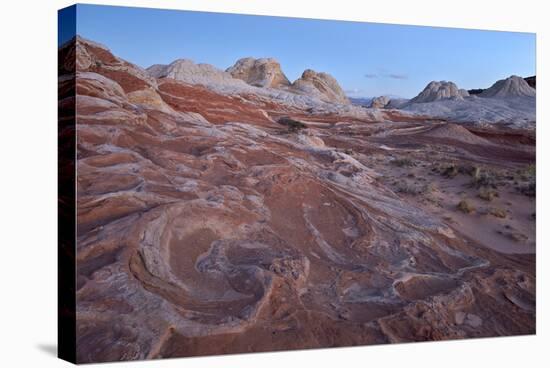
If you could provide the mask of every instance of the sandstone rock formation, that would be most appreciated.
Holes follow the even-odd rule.
[[[504,124],[514,127],[535,129],[536,110],[535,90],[529,86],[524,79],[514,76],[497,82],[491,88],[484,90],[472,90],[473,95],[469,96],[468,92],[457,88],[452,82],[432,82],[417,96],[401,107],[406,111],[413,112],[423,115],[445,119],[457,122],[484,124]]]
[[[328,111],[335,113],[356,113],[362,115],[366,114],[361,109],[350,106],[344,93],[333,78],[323,73],[319,73],[320,77],[311,80],[297,82],[298,89],[288,85],[288,81],[282,72],[277,62],[272,59],[257,59],[245,58],[238,61],[235,66],[228,69],[237,77],[233,76],[230,72],[218,69],[208,64],[198,64],[186,59],[177,60],[168,65],[151,65],[145,73],[154,78],[165,79],[172,79],[189,84],[203,86],[215,93],[230,96],[255,96],[255,98],[278,103],[303,110],[310,109]]]
[[[75,56],[68,55],[66,59],[68,63],[76,62],[76,70],[83,70],[93,72],[101,70],[103,78],[117,80],[124,91],[129,92],[145,88],[156,88],[157,84],[155,79],[150,76],[140,67],[114,56],[106,47],[98,43],[77,36],[73,42],[73,51],[71,51]],[[67,70],[72,70],[69,64]]]
[[[512,76],[505,79],[497,81],[495,84],[486,90],[479,94],[480,97],[499,98],[529,97],[535,97],[536,93],[535,89],[530,86],[524,79],[518,76]]]
[[[258,87],[269,87],[274,88],[285,87],[290,85],[289,81],[282,71],[279,62],[272,58],[264,58],[256,59],[248,57],[240,59],[231,67],[225,70],[235,78],[240,79],[251,85]]]
[[[343,104],[348,104],[350,103],[344,92],[334,77],[326,73],[318,73],[310,69],[305,70],[300,78],[293,82],[292,89],[310,95],[315,96],[324,101]]]
[[[403,106],[404,111],[413,112],[422,116],[428,116],[447,120],[455,122],[486,125],[487,124],[491,125],[498,124],[530,129],[535,129],[536,115],[536,101],[534,97],[502,98],[484,98],[474,96],[461,99],[445,99],[427,103],[409,103]]]
[[[374,108],[385,108],[390,102],[390,98],[387,96],[381,96],[373,98],[369,107]]]
[[[466,90],[460,89],[453,82],[441,81],[431,81],[419,95],[409,101],[412,103],[424,103],[437,101],[445,99],[463,99],[463,97],[470,95]]]
[[[155,78],[171,78],[191,84],[204,85],[202,86],[219,85],[238,88],[239,87],[245,87],[242,81],[233,78],[231,74],[218,69],[211,65],[203,63],[197,64],[188,59],[178,59],[167,65],[154,64],[147,69],[148,74]]]
[[[155,78],[92,42],[79,39],[60,50],[59,106],[61,118],[77,113],[77,359],[79,363],[372,344],[526,334],[535,332],[535,308],[534,199],[517,192],[507,178],[535,161],[535,136],[531,131],[464,127],[396,111],[375,111],[358,107],[324,104],[302,109],[295,101],[248,93],[226,94],[173,78]],[[503,198],[491,202],[492,207],[510,201],[508,225],[481,210],[488,205],[477,198],[478,189],[433,174],[439,166],[452,163],[497,171]],[[323,96],[345,102],[334,80],[321,73],[305,72],[297,88],[314,89]],[[456,201],[467,194],[475,199],[480,213],[466,215],[455,212]],[[397,186],[413,177],[430,183],[423,192]],[[297,120],[306,127],[295,132],[276,122],[281,117]],[[69,67],[76,54],[76,87]],[[395,162],[412,162],[411,166],[397,166]]]

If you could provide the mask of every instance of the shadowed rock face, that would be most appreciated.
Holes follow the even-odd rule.
[[[524,244],[505,243],[525,254],[510,255],[492,249],[475,236],[491,218],[482,217],[467,231],[444,217],[445,203],[439,208],[396,190],[393,181],[407,176],[390,159],[404,158],[418,160],[418,170],[433,162],[447,163],[454,160],[515,170],[534,160],[534,137],[525,132],[453,128],[453,124],[390,112],[377,121],[368,110],[342,110],[339,114],[304,111],[250,95],[224,96],[200,86],[171,79],[157,79],[92,42],[80,39],[60,50],[60,55],[76,55],[78,232],[77,237],[77,355],[79,363],[105,361],[310,348],[522,334],[535,332],[535,258],[532,249],[534,234],[528,233]],[[340,95],[331,77],[307,71],[301,81],[329,94]],[[287,115],[308,127],[291,133],[275,120]]]
[[[227,69],[226,72],[230,73],[235,78],[240,79],[251,85],[258,87],[269,87],[274,88],[285,87],[290,85],[289,81],[282,71],[279,62],[272,58],[263,58],[259,59],[249,58],[244,58],[237,61],[234,66]]]
[[[527,82],[529,86],[535,89],[536,89],[536,76],[532,76],[530,77],[524,78],[526,82]]]

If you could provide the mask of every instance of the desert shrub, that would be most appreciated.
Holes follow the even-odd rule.
[[[534,164],[531,164],[521,170],[518,170],[514,183],[516,186],[516,190],[521,193],[527,196],[532,197],[536,197],[536,168]]]
[[[521,179],[529,181],[534,180],[534,179],[536,176],[536,166],[533,164],[531,164],[522,170],[518,170],[520,171],[518,173]]]
[[[518,185],[516,188],[520,193],[530,197],[535,197],[536,195],[536,184],[535,180],[525,184]]]
[[[396,182],[396,192],[401,193],[412,195],[416,195],[423,194],[430,192],[434,189],[431,185],[420,185],[406,181]]]
[[[458,167],[458,172],[462,174],[470,176],[474,176],[478,174],[475,173],[478,173],[480,169],[476,166],[466,165],[462,165]]]
[[[282,117],[277,120],[279,124],[287,126],[289,132],[296,132],[307,127],[305,124],[297,120],[295,120],[289,117]]]
[[[400,159],[395,159],[391,161],[392,164],[397,166],[400,167],[410,167],[415,166],[415,162],[410,159],[406,158],[398,158]]]
[[[484,187],[488,187],[497,188],[497,178],[496,174],[490,171],[486,171],[476,170],[473,174],[471,183],[474,187],[479,188]]]
[[[479,191],[478,196],[480,198],[487,201],[492,201],[494,198],[499,196],[497,191],[492,189],[482,187]]]
[[[442,168],[441,175],[442,175],[448,178],[452,178],[456,177],[459,173],[458,167],[454,164],[452,164]]]
[[[472,213],[475,209],[475,207],[468,201],[464,199],[457,204],[457,208],[461,211],[465,213]]]
[[[436,191],[437,189],[436,185],[432,183],[429,183],[425,185],[426,189],[426,192],[430,193]]]
[[[505,218],[507,217],[507,213],[505,209],[499,208],[490,208],[489,211],[490,214],[496,217],[501,218]]]

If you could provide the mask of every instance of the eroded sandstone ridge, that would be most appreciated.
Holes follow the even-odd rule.
[[[434,340],[535,333],[534,199],[514,189],[506,177],[534,162],[534,134],[530,132],[467,127],[390,110],[382,111],[286,97],[278,99],[244,92],[221,93],[216,88],[165,77],[156,79],[140,68],[117,57],[101,45],[80,38],[64,46],[58,55],[69,64],[76,54],[78,235],[77,244],[77,356],[80,363],[90,362]],[[307,72],[302,79],[322,91],[341,96],[329,77]],[[475,193],[489,182],[501,196],[485,203]],[[457,211],[457,203],[468,192],[475,212]],[[505,207],[504,218],[481,211],[508,203],[520,205]],[[70,92],[60,94],[60,105],[69,104]],[[60,89],[69,88],[70,78],[60,78]],[[503,175],[485,179],[485,172]]]

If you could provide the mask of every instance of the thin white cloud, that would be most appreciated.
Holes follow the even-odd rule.
[[[364,77],[369,79],[380,78],[386,78],[402,80],[408,79],[408,75],[403,73],[396,73],[381,72],[377,73],[368,73],[364,74]]]
[[[403,80],[408,79],[408,75],[404,74],[399,74],[391,73],[386,75],[388,78],[395,79]]]

